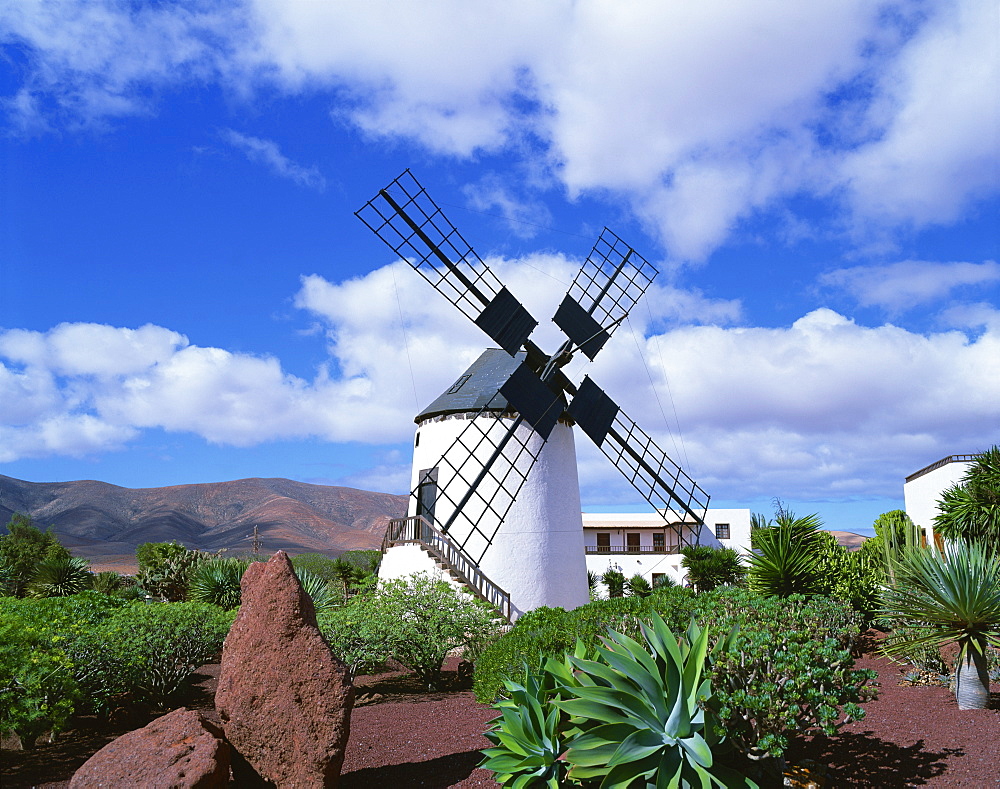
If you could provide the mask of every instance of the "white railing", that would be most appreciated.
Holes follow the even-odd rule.
[[[454,573],[458,578],[474,594],[496,608],[509,622],[511,614],[510,595],[485,576],[475,562],[464,553],[461,548],[446,535],[420,515],[390,520],[382,545],[383,554],[389,547],[402,544],[418,544]]]

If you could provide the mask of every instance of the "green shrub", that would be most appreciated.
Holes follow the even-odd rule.
[[[835,731],[834,721],[844,713],[856,719],[864,713],[855,705],[866,696],[863,687],[873,673],[853,670],[851,650],[859,634],[859,616],[843,603],[823,597],[762,598],[744,589],[726,588],[697,595],[677,587],[659,590],[647,599],[626,598],[595,602],[569,612],[558,609],[541,609],[521,617],[512,629],[488,647],[477,661],[474,688],[477,700],[488,704],[503,695],[506,681],[525,685],[525,665],[539,665],[544,658],[561,656],[572,649],[578,635],[585,649],[595,648],[605,625],[637,640],[641,637],[641,624],[657,612],[674,633],[682,633],[692,617],[715,632],[726,632],[738,625],[732,651],[719,652],[713,672],[722,728],[738,747],[757,758],[781,755],[791,734],[813,730]]]
[[[92,631],[92,638],[78,642],[79,648],[89,645],[90,667],[95,693],[114,694],[122,692],[157,705],[168,703],[186,684],[196,669],[218,655],[236,614],[208,604],[188,602],[168,604],[153,604],[133,603],[117,611],[99,628]],[[124,682],[116,680],[116,672],[123,672]]]
[[[497,612],[486,603],[457,590],[449,583],[423,573],[382,583],[369,592],[355,596],[335,615],[323,615],[320,626],[333,651],[350,664],[369,665],[390,656],[414,672],[430,688],[440,687],[442,664],[448,653],[456,649],[477,649],[482,642],[490,640],[499,632],[500,622]]]
[[[94,590],[106,594],[110,594],[123,588],[124,584],[121,575],[113,571],[103,571],[94,574],[91,585]]]
[[[296,569],[304,569],[328,582],[334,582],[338,580],[338,576],[336,570],[337,564],[336,559],[315,552],[298,555],[291,558],[291,562]]]
[[[39,563],[46,559],[69,558],[70,554],[59,542],[50,529],[44,532],[35,527],[30,518],[22,513],[14,513],[6,527],[8,533],[0,535],[0,594],[22,597],[35,574]]]
[[[698,546],[684,546],[680,551],[683,556],[681,564],[685,568],[687,580],[699,592],[710,591],[723,585],[737,585],[743,582],[747,571],[738,552],[730,548],[716,548],[699,544]]]
[[[139,569],[137,580],[140,586],[150,595],[165,601],[174,602],[186,599],[190,577],[196,568],[203,563],[218,557],[202,551],[189,549],[175,541],[166,543],[144,543],[138,547],[136,553]]]
[[[624,591],[626,578],[622,572],[616,569],[610,569],[603,574],[601,579],[607,590],[609,598],[619,598],[624,596]]]
[[[628,579],[626,583],[626,588],[628,596],[633,597],[649,597],[652,593],[652,587],[647,579],[638,573]]]
[[[691,625],[687,638],[676,639],[661,618],[653,613],[650,624],[641,626],[642,643],[609,630],[599,646],[589,651],[582,643],[563,662],[548,657],[539,672],[529,672],[526,684],[506,683],[510,698],[496,704],[501,714],[486,735],[495,746],[484,751],[483,767],[494,770],[500,785],[516,787],[544,784],[554,788],[573,785],[617,787],[702,786],[757,786],[719,763],[715,755],[723,741],[714,724],[710,683],[705,676],[708,632]]]

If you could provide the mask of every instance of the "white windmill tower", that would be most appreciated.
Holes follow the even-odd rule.
[[[455,383],[417,416],[409,517],[391,522],[384,544],[383,578],[439,565],[512,618],[539,606],[575,607],[589,601],[573,425],[578,425],[665,520],[680,546],[699,534],[710,497],[587,376],[577,387],[561,371],[577,351],[593,360],[658,272],[606,227],[552,318],[567,338],[553,355],[546,354],[529,338],[537,323],[470,247],[408,169],[356,213],[368,227],[501,347],[488,349]]]

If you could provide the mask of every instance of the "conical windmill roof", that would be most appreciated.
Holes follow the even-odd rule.
[[[507,401],[498,391],[526,356],[522,351],[512,357],[503,349],[491,348],[485,350],[475,362],[444,392],[418,414],[414,421],[418,424],[427,419],[451,414],[477,412],[489,405],[490,412],[501,412],[509,410]]]

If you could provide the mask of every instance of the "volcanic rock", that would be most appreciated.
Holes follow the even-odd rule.
[[[243,786],[263,778],[281,787],[336,787],[348,738],[354,691],[345,665],[332,654],[318,630],[313,602],[301,587],[288,556],[280,550],[266,563],[253,563],[242,578],[242,606],[224,644],[216,703],[228,741],[238,753],[233,762],[234,778]],[[249,766],[257,775],[243,773]]]
[[[182,707],[159,718],[144,727],[125,734],[112,741],[83,764],[75,774],[70,784],[71,789],[82,789],[90,787],[142,787],[150,789],[211,789],[228,786],[230,769],[230,754],[228,745],[223,741],[221,730],[197,712]]]

